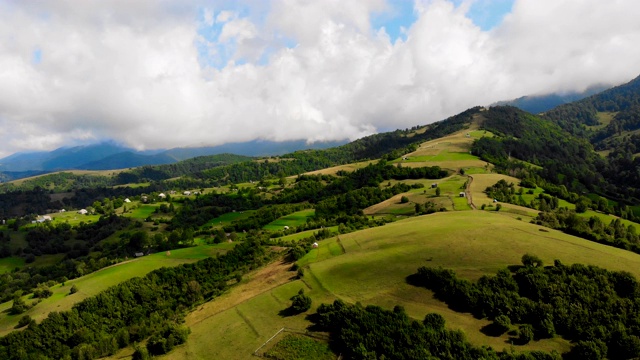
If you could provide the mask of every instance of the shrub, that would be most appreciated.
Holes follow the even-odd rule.
[[[530,324],[523,324],[525,325],[520,325],[518,333],[518,337],[519,341],[523,344],[526,344],[533,340],[534,335],[533,328]]]
[[[29,315],[25,315],[21,317],[16,328],[21,328],[28,325],[33,321]]]
[[[69,293],[70,295],[76,293],[78,290],[77,286],[74,283],[70,289]]]

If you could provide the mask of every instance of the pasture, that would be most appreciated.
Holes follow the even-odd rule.
[[[10,272],[17,267],[21,267],[25,264],[25,260],[24,259],[19,257],[12,256],[10,257],[1,258],[0,261],[0,274]]]
[[[549,265],[556,258],[567,264],[576,262],[601,266],[615,270],[626,270],[640,277],[640,255],[577,238],[554,230],[540,231],[541,227],[492,212],[466,211],[439,213],[406,219],[382,226],[342,235],[319,242],[320,247],[312,250],[297,263],[305,268],[304,278],[296,280],[289,264],[273,263],[245,277],[241,283],[219,298],[203,305],[188,315],[185,323],[193,330],[187,343],[164,358],[174,360],[206,357],[232,359],[247,359],[262,344],[283,327],[305,329],[309,324],[304,315],[285,316],[280,312],[290,305],[290,299],[301,287],[313,300],[312,311],[321,303],[339,298],[349,302],[361,301],[364,305],[373,304],[390,309],[397,304],[404,306],[409,315],[420,321],[428,312],[437,312],[444,316],[450,329],[463,329],[470,341],[478,345],[489,345],[498,350],[509,348],[506,337],[489,337],[479,331],[490,321],[475,319],[470,315],[453,311],[443,303],[435,299],[430,291],[407,284],[405,279],[421,266],[441,266],[455,270],[459,276],[474,280],[485,274],[492,273],[506,266],[520,263],[521,256],[528,252],[538,255]],[[570,345],[560,337],[513,347],[517,350],[534,349],[566,351]],[[113,359],[123,356],[131,349],[118,353]],[[276,344],[274,340],[263,351]]]
[[[208,222],[201,226],[201,229],[205,229],[223,227],[231,224],[233,221],[238,220],[245,219],[251,216],[255,211],[250,210],[248,211],[236,212],[232,212],[224,214],[216,218],[209,220]]]
[[[315,209],[307,209],[305,210],[299,211],[282,217],[264,226],[263,229],[267,230],[276,231],[282,230],[285,226],[292,227],[298,226],[306,223],[307,219],[315,215]]]
[[[225,244],[211,246],[205,245],[181,249],[171,250],[168,256],[166,251],[134,259],[130,259],[79,278],[67,281],[64,286],[58,284],[52,287],[53,295],[21,315],[10,315],[6,312],[12,305],[12,301],[0,304],[0,336],[4,336],[13,329],[22,315],[29,315],[37,321],[41,321],[52,311],[62,311],[69,310],[76,303],[88,297],[95,295],[109,287],[138,276],[144,276],[149,272],[162,267],[169,267],[197,261],[225,251]],[[80,290],[76,293],[69,296],[69,290],[74,284]],[[31,294],[23,296],[27,304],[32,303]]]

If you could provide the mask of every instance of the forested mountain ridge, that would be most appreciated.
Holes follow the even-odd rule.
[[[556,123],[565,130],[575,135],[590,138],[597,148],[604,148],[604,141],[613,136],[620,135],[625,131],[632,131],[640,129],[640,76],[627,83],[610,89],[575,102],[559,106],[545,113],[543,117]],[[586,127],[598,127],[590,129]]]
[[[570,192],[581,194],[594,193],[628,204],[636,204],[640,196],[640,190],[637,186],[638,175],[632,170],[639,168],[640,162],[626,154],[612,153],[605,159],[595,153],[591,144],[585,139],[568,133],[555,123],[512,107],[493,107],[482,113],[486,119],[482,127],[502,136],[491,138],[481,138],[474,143],[473,150],[474,154],[502,169],[520,177],[526,177],[531,173],[537,173],[549,182],[557,186],[563,186]],[[535,169],[516,161],[512,161],[511,157],[529,162],[542,168]]]

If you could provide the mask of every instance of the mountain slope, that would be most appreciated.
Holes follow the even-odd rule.
[[[543,118],[553,121],[572,134],[584,137],[591,137],[594,144],[600,143],[606,139],[623,131],[631,131],[640,129],[640,76],[627,83],[610,89],[576,102],[560,106],[546,113]],[[585,126],[605,126],[594,134],[587,131]],[[602,122],[602,114],[609,114],[612,118],[608,124]]]
[[[563,94],[559,93],[555,93],[543,95],[524,96],[513,100],[505,101],[501,101],[495,104],[498,106],[513,106],[525,111],[535,114],[537,114],[548,111],[561,105],[571,103],[601,92],[609,88],[608,86],[595,86],[581,92],[572,92]]]

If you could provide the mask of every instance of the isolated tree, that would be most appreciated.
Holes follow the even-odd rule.
[[[300,289],[297,295],[296,295],[291,298],[292,302],[291,309],[297,313],[301,313],[306,311],[310,309],[312,302],[311,298],[304,294],[304,289]]]
[[[69,293],[70,295],[76,293],[78,290],[77,286],[74,283],[70,289]]]
[[[440,196],[441,194],[441,189],[438,187],[436,187],[435,194],[436,196]]]
[[[402,196],[401,199],[401,203],[408,203],[409,201],[408,197],[406,196]]]
[[[522,256],[521,261],[524,266],[531,267],[542,267],[543,265],[543,261],[538,257],[534,255],[527,253]]]

